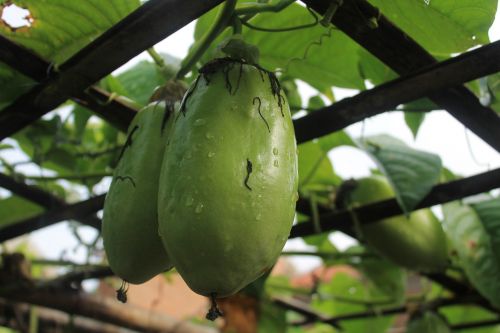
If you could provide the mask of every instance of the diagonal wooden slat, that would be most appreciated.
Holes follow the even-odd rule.
[[[16,223],[10,224],[6,227],[0,228],[0,243],[2,242],[22,235],[54,224],[65,220],[74,219],[81,219],[102,209],[104,204],[105,194],[76,203],[54,208],[48,211],[38,215]],[[94,227],[99,229],[100,225]]]
[[[39,84],[29,91],[21,96],[9,106],[0,112],[0,141],[28,125],[61,104],[72,96],[76,96],[84,90],[146,49],[154,45],[223,1],[222,0],[189,1],[177,0],[150,0],[107,31],[60,66],[58,72],[50,75],[49,79]]]
[[[68,204],[62,199],[38,187],[25,184],[14,179],[4,174],[0,173],[0,186],[19,196],[36,203],[48,209],[63,207]],[[83,216],[78,219],[81,223],[97,228],[100,228],[101,221],[95,214],[91,214],[88,216]]]
[[[459,85],[469,81],[495,73],[500,71],[500,41],[498,41],[445,61],[429,66],[410,74],[378,86],[370,90],[364,91],[350,98],[344,99],[332,105],[311,113],[294,121],[298,144],[344,128],[367,117],[381,113],[387,110],[395,109],[399,105],[426,96],[433,96],[438,91]]]
[[[129,124],[138,110],[128,105],[116,98],[112,98],[109,93],[95,86],[91,86],[86,90],[72,97],[73,100],[83,106],[88,108],[93,111],[99,116],[120,130],[126,131]],[[19,72],[32,79],[38,82],[43,82],[49,79],[50,71],[50,63],[40,57],[33,52],[19,45],[0,35],[0,60]]]
[[[377,9],[364,0],[344,1],[342,6],[338,9],[331,22],[337,27],[399,74],[404,75],[438,62],[432,56],[409,36],[392,23]],[[500,152],[500,117],[491,109],[482,105],[472,92],[462,86],[442,90],[429,96],[436,104],[446,110],[453,116],[486,142]],[[322,15],[326,12],[331,0],[301,0],[308,6]],[[369,23],[369,19],[374,19],[378,22],[376,27]]]
[[[469,196],[487,192],[495,189],[500,188],[500,169],[496,169],[491,171],[486,172],[469,177],[434,186],[430,192],[419,204],[415,209],[425,208],[463,198]],[[320,226],[321,232],[326,232],[332,230],[337,230],[350,232],[352,224],[352,216],[355,215],[359,223],[372,223],[384,218],[395,216],[404,214],[396,199],[389,199],[355,208],[350,211],[344,210],[334,211],[320,215]],[[301,237],[311,235],[317,233],[313,222],[304,222],[294,226],[291,231],[290,238]]]

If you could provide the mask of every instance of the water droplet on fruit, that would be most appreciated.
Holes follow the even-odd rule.
[[[210,158],[216,155],[215,154],[214,152],[213,152],[208,152],[207,156]]]
[[[194,198],[189,196],[188,198],[187,196],[186,202],[187,203],[185,203],[187,207],[188,207],[192,206],[194,202]]]
[[[275,168],[276,167],[279,167],[279,161],[278,160],[274,160],[273,164]]]
[[[203,205],[202,203],[198,203],[195,208],[195,213],[199,214],[200,213],[201,213],[203,209]]]
[[[295,192],[292,198],[293,202],[297,202],[299,200],[299,196],[298,192]]]
[[[206,120],[201,118],[197,119],[196,119],[194,123],[194,126],[202,126],[206,124]]]
[[[278,149],[279,148],[274,147],[276,148],[273,148],[273,152],[272,150],[273,154],[273,155],[277,156],[279,152]]]
[[[212,133],[208,132],[207,132],[205,136],[208,140],[209,138],[209,140],[214,138],[214,135]]]

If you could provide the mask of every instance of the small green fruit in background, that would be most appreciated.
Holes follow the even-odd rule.
[[[432,272],[444,270],[448,264],[447,243],[445,234],[440,223],[430,209],[420,209],[410,214],[408,218],[403,215],[384,219],[376,222],[361,225],[362,236],[369,246],[381,255],[391,261],[406,268],[426,272]],[[356,187],[348,196],[348,201],[351,207],[372,203],[394,197],[394,192],[388,181],[382,176],[373,175],[356,181]]]

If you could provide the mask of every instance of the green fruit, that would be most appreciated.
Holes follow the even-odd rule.
[[[447,244],[445,234],[440,223],[429,209],[422,209],[411,213],[408,218],[403,215],[385,219],[372,223],[360,225],[363,239],[378,253],[389,260],[397,264],[410,269],[427,272],[443,270],[447,265]],[[351,205],[362,205],[394,197],[394,192],[388,181],[379,175],[356,180],[356,187],[349,195]]]
[[[192,290],[202,295],[224,297],[235,293],[270,269],[277,259],[288,237],[293,221],[297,196],[297,164],[296,145],[292,122],[287,102],[274,75],[257,67],[225,58],[213,61],[200,70],[201,74],[186,95],[173,127],[170,143],[167,148],[161,172],[159,195],[159,230],[165,246],[176,268]]]
[[[143,283],[159,273],[172,267],[169,257],[164,249],[158,233],[157,198],[159,174],[165,146],[168,128],[173,121],[169,121],[171,111],[167,110],[164,103],[154,103],[146,107],[136,115],[130,126],[127,139],[120,156],[109,191],[105,200],[102,231],[104,246],[110,266],[114,273],[126,281],[132,283]]]
[[[451,333],[451,330],[445,321],[438,315],[432,312],[426,312],[418,317],[412,318],[409,323],[406,333]]]

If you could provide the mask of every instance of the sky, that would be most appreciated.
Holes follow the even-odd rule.
[[[414,148],[438,154],[443,159],[443,165],[449,168],[455,173],[467,176],[500,167],[500,155],[447,113],[443,111],[434,111],[427,116],[415,140],[404,122],[403,114],[399,112],[386,113],[368,119],[361,123],[349,126],[346,130],[352,137],[369,136],[375,134],[388,133],[406,142]],[[46,256],[54,259],[59,258],[63,250],[67,250],[65,258],[80,261],[84,253],[82,248],[76,248],[76,239],[69,234],[67,223],[62,223],[33,233],[32,239],[36,247]],[[344,178],[354,178],[368,175],[375,165],[366,154],[354,148],[348,147],[340,147],[330,152],[329,156],[335,168],[335,172]],[[176,57],[184,58],[193,39],[194,23],[191,23],[155,46],[156,51],[168,53]],[[309,270],[320,264],[320,260],[309,257],[291,257],[300,272]],[[339,248],[343,249],[353,244],[352,240],[340,233],[335,233],[330,237]],[[490,31],[490,38],[492,42],[500,39],[500,18],[498,12],[495,22]],[[299,238],[288,242],[285,250],[303,250],[308,248]],[[299,86],[300,92],[305,100],[317,93],[303,81]],[[334,89],[337,100],[357,93],[356,91],[344,89]],[[118,72],[122,71],[143,59],[149,59],[148,54],[141,54],[122,67]],[[89,228],[83,228],[82,236],[90,240],[95,233]],[[14,18],[17,13],[13,12],[10,18]]]

